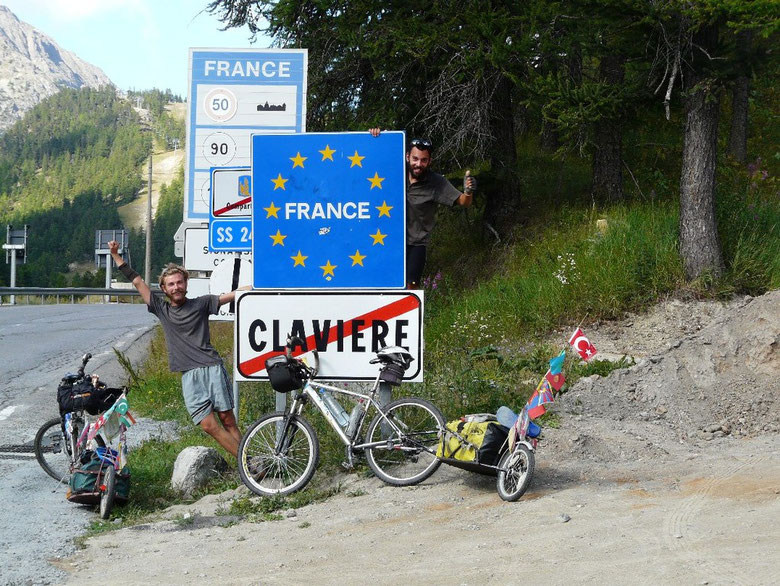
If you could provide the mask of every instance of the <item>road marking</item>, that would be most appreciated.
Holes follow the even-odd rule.
[[[10,406],[0,411],[0,421],[2,421],[8,418],[17,408],[17,406]]]

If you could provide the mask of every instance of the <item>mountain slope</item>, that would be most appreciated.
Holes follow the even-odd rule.
[[[43,99],[52,95],[64,87],[74,88],[89,87],[96,88],[113,84],[102,70],[82,60],[72,53],[60,48],[54,40],[31,26],[21,21],[7,8],[0,5],[0,134]]]

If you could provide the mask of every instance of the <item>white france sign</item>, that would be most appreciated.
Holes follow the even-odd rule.
[[[253,291],[240,293],[237,299],[234,334],[235,360],[234,375],[238,381],[266,380],[265,362],[268,358],[283,353],[287,335],[291,334],[305,340],[305,348],[296,348],[296,356],[317,349],[320,363],[318,378],[324,380],[374,380],[378,371],[377,366],[368,362],[381,347],[395,345],[405,347],[412,353],[414,360],[403,380],[419,382],[423,379],[423,291],[334,292],[280,293]]]
[[[300,133],[305,131],[306,90],[307,82],[307,49],[245,49],[191,48],[189,58],[189,86],[183,215],[185,222],[209,221],[211,169],[217,167],[250,167],[251,135],[258,132],[285,133]]]

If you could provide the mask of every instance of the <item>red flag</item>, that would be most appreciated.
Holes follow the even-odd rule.
[[[578,352],[582,359],[586,362],[594,356],[597,352],[595,347],[583,333],[580,328],[577,328],[570,338],[568,343]]]
[[[565,382],[565,378],[562,372],[556,374],[552,374],[549,370],[545,377],[550,384],[556,391],[560,390]]]

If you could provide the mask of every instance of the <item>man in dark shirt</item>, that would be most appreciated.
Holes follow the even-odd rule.
[[[422,276],[426,259],[427,248],[435,223],[435,216],[437,204],[452,207],[456,205],[470,206],[473,199],[473,193],[476,189],[476,180],[467,169],[464,179],[464,193],[460,192],[443,176],[431,170],[432,156],[432,143],[428,140],[414,138],[407,145],[406,159],[407,167],[406,196],[406,279],[408,288],[417,288]],[[373,137],[380,135],[380,129],[374,128],[369,130]]]
[[[172,264],[167,265],[160,277],[160,286],[168,301],[154,295],[142,277],[131,268],[118,253],[119,243],[113,240],[109,245],[109,250],[118,268],[132,283],[148,306],[148,311],[158,317],[164,330],[170,369],[174,372],[182,372],[182,388],[185,403],[194,423],[198,425],[230,453],[236,456],[241,437],[233,411],[234,406],[231,386],[221,358],[210,343],[208,315],[218,313],[219,307],[234,300],[235,291],[219,295],[206,295],[190,299],[186,297],[188,280],[188,272],[182,267]]]

